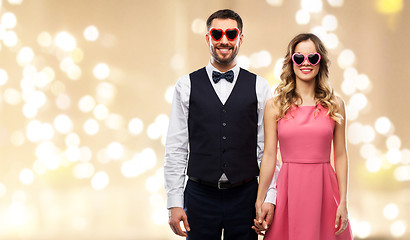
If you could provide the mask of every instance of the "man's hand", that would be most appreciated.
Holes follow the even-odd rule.
[[[180,224],[181,221],[183,221],[184,226],[187,231],[191,231],[190,230],[186,214],[184,210],[181,208],[179,207],[169,208],[169,223],[170,227],[175,234],[180,236],[187,237],[187,233],[181,229]]]
[[[253,229],[260,235],[264,235],[264,231],[268,229],[272,222],[275,209],[275,205],[272,204],[267,202],[265,202],[261,205],[257,204],[255,204],[256,210],[256,219],[254,219],[254,226],[251,228]]]

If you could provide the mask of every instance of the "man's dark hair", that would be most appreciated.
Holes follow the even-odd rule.
[[[231,19],[236,21],[237,23],[238,29],[242,32],[243,25],[241,17],[235,12],[233,10],[227,9],[222,9],[224,10],[219,10],[215,12],[208,17],[207,22],[206,21],[208,32],[210,29],[211,24],[214,19]]]

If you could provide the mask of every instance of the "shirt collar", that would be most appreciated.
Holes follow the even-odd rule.
[[[209,60],[208,66],[207,64],[206,69],[209,79],[212,80],[212,72],[215,71],[220,72],[222,71],[220,71],[212,65],[210,61]],[[240,68],[237,63],[233,68],[232,68],[227,71],[232,70],[234,73],[234,77],[233,81],[234,83],[237,79],[239,74]],[[214,82],[212,81],[211,81],[212,83]]]

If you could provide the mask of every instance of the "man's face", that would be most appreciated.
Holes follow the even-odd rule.
[[[217,41],[211,36],[209,31],[206,36],[207,43],[210,49],[211,56],[215,61],[217,63],[223,65],[228,65],[232,63],[235,59],[237,55],[241,44],[242,44],[242,40],[243,36],[240,31],[239,34],[233,41],[227,38],[225,34],[222,35],[222,38]],[[221,29],[224,33],[228,29],[233,29],[238,27],[236,21],[232,19],[214,19],[209,30],[213,29]]]

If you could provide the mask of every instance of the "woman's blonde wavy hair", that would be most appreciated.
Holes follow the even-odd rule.
[[[315,35],[311,33],[303,33],[294,37],[289,43],[282,68],[282,73],[280,77],[282,81],[275,90],[275,104],[277,104],[279,108],[279,112],[277,120],[279,120],[284,117],[289,109],[293,106],[299,106],[298,102],[302,103],[303,101],[300,95],[296,91],[296,77],[293,68],[292,56],[297,44],[310,39],[314,44],[318,53],[322,56],[319,65],[319,71],[316,77],[315,93],[316,105],[320,104],[323,108],[327,109],[328,116],[340,124],[343,118],[342,115],[337,112],[338,108],[338,104],[336,101],[336,97],[328,79],[329,69],[328,70],[329,61],[326,48],[320,39]]]

